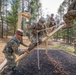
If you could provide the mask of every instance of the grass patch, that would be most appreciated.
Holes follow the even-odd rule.
[[[66,46],[62,45],[54,44],[54,48],[58,49],[59,50],[63,50],[71,54],[76,56],[76,54],[74,52],[74,48],[69,46],[64,45]]]

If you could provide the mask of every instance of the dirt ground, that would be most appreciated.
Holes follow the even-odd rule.
[[[38,57],[37,50],[34,50],[32,51],[20,61],[18,67],[16,67],[14,71],[9,75],[76,75],[76,56],[74,56],[62,50],[48,50],[47,54],[45,54],[45,50],[41,49],[39,49],[39,66],[38,63]]]
[[[56,42],[55,43],[51,41],[50,41],[50,38],[48,42],[48,48],[47,45],[44,43],[36,48],[37,49],[38,48],[39,49],[40,48],[46,49],[46,50],[44,51],[44,50],[39,50],[40,53],[41,54],[40,56],[40,61],[42,64],[40,64],[41,67],[40,68],[42,68],[40,71],[36,69],[38,69],[38,66],[37,66],[37,58],[36,57],[37,55],[36,55],[37,54],[36,51],[32,51],[35,52],[35,53],[32,54],[31,52],[30,54],[27,55],[23,60],[23,61],[20,62],[22,65],[20,65],[17,67],[17,71],[16,72],[12,72],[12,74],[11,75],[25,75],[26,74],[26,75],[36,75],[37,74],[37,75],[67,75],[67,74],[62,74],[62,72],[64,73],[66,72],[69,73],[68,75],[76,75],[76,72],[75,69],[76,69],[76,56],[74,56],[65,52],[60,50],[59,51],[54,49],[54,47],[53,47],[53,43],[56,44]],[[2,63],[5,58],[3,53],[2,53],[2,51],[7,41],[13,37],[9,36],[8,38],[3,38],[3,39],[0,39],[0,63]],[[47,51],[47,48],[49,49],[47,53],[48,53],[49,57],[51,57],[54,58],[55,61],[54,62],[52,62],[53,60],[49,61],[48,57],[44,57],[44,54],[41,53],[45,53],[45,51]],[[30,40],[29,41],[27,37],[23,37],[23,40],[25,44],[29,45],[30,44]],[[26,49],[27,50],[27,47],[21,46],[19,47],[20,49]],[[16,74],[16,72],[20,71],[22,73]],[[55,67],[56,64],[58,65],[59,64],[60,67]],[[60,44],[60,42],[57,42],[57,44]],[[55,63],[56,60],[56,64],[52,64]],[[43,66],[47,64],[47,66]],[[33,58],[34,60],[32,60]],[[32,61],[34,61],[33,63]],[[47,69],[47,67],[49,68]],[[29,71],[29,69],[31,70]],[[34,70],[33,72],[32,70]],[[50,50],[50,49],[52,49]],[[61,57],[63,57],[61,58]],[[47,63],[47,62],[49,62]],[[22,65],[24,65],[22,66]],[[53,66],[51,67],[51,66]],[[58,68],[60,68],[58,69]],[[25,70],[27,70],[25,71]],[[62,70],[64,70],[62,71]],[[26,73],[24,74],[24,73]],[[36,60],[35,59],[36,59]],[[45,61],[45,62],[44,62]],[[31,62],[31,63],[30,63]],[[35,63],[34,63],[35,62]],[[25,65],[26,64],[26,65]],[[59,70],[60,69],[60,70]],[[24,72],[23,72],[24,71]],[[28,72],[29,71],[29,72]],[[34,71],[35,71],[35,72]],[[36,72],[36,73],[35,73]],[[33,74],[32,74],[33,73]],[[44,74],[43,74],[44,73]],[[48,74],[47,74],[48,73]]]

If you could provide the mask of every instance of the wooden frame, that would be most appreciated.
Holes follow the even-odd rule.
[[[17,28],[21,29],[21,27],[22,17],[29,19],[30,19],[30,15],[31,16],[29,12],[22,12],[18,13],[18,21]]]

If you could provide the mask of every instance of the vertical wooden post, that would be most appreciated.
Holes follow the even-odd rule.
[[[22,14],[20,13],[18,13],[18,21],[17,28],[21,29],[21,25],[22,19]]]
[[[28,12],[22,12],[18,13],[18,21],[17,28],[21,29],[21,27],[22,17],[30,19],[30,13]]]
[[[46,49],[46,55],[48,51],[48,40],[45,41]]]

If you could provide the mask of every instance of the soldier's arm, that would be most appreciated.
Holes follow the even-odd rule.
[[[48,34],[47,30],[44,30],[45,35],[47,36],[47,32]],[[47,29],[46,23],[45,25],[44,23],[44,28],[42,29]]]
[[[56,22],[54,18],[52,18],[53,20],[54,25],[56,25]]]
[[[20,44],[26,47],[28,47],[28,45],[26,45],[23,41],[23,39],[21,39],[21,43]]]
[[[70,5],[68,9],[69,10],[67,11],[74,10],[74,8],[76,4],[76,0],[74,0]]]
[[[18,46],[16,42],[15,41],[11,41],[12,45],[11,47],[13,50],[15,54],[20,55],[24,53],[24,51],[20,51],[22,50],[18,49]]]
[[[36,23],[32,23],[30,26],[30,29],[33,34],[37,34]]]
[[[30,29],[34,29],[35,27],[35,23],[31,23],[31,25],[29,27]]]

